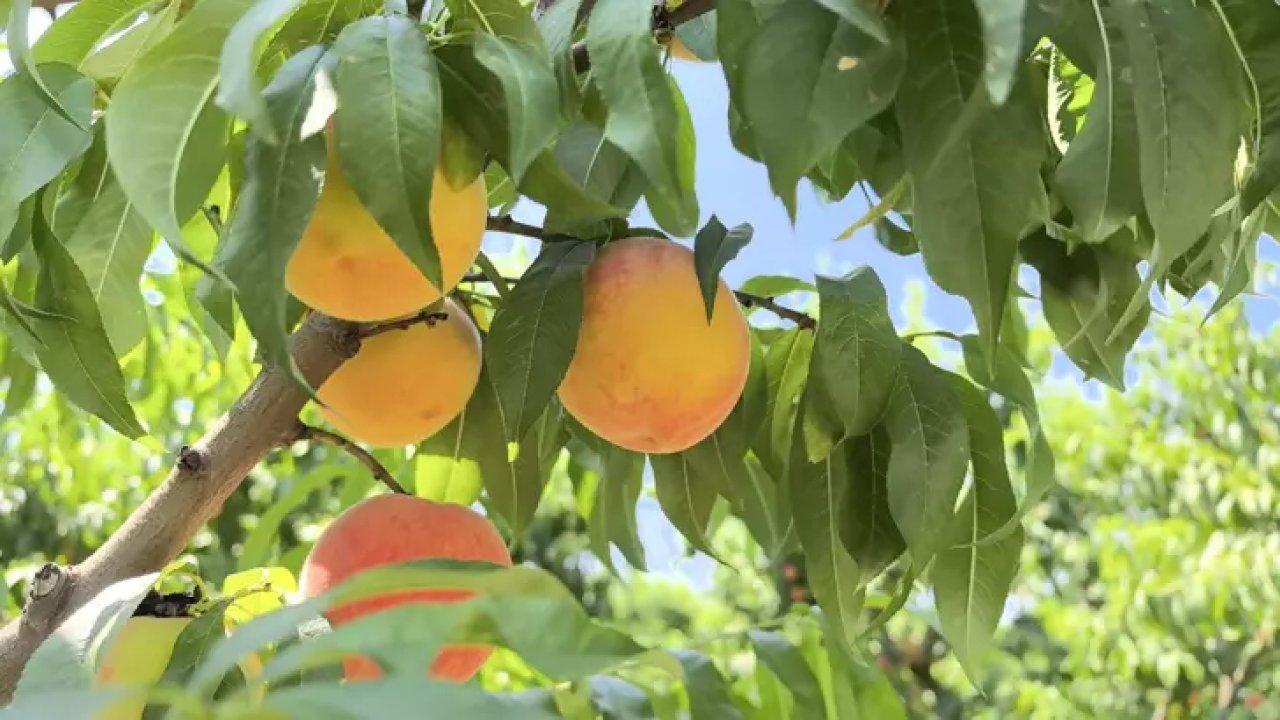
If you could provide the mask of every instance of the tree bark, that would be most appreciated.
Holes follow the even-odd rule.
[[[108,586],[120,580],[160,570],[185,548],[200,526],[219,512],[224,502],[268,452],[295,437],[298,414],[309,397],[287,370],[265,366],[241,397],[194,445],[183,447],[169,475],[102,546],[80,564],[67,568],[49,564],[36,573],[23,614],[0,630],[0,705],[8,704],[23,668],[34,651],[67,617]],[[312,313],[292,337],[292,354],[303,375],[315,388],[359,348],[359,325]]]

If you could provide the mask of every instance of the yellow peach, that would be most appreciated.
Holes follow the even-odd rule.
[[[335,143],[330,142],[326,179],[312,217],[286,268],[286,288],[298,299],[310,307],[332,316],[359,321],[381,320],[408,315],[439,299],[442,291],[429,282],[365,208],[343,174]],[[428,212],[432,235],[440,256],[445,293],[454,287],[472,264],[480,248],[487,215],[487,198],[482,174],[463,188],[453,188],[438,169],[432,185]]]
[[[394,329],[365,339],[356,355],[338,368],[318,389],[317,396],[321,403],[320,413],[340,431],[358,440],[380,447],[400,446],[418,442],[436,433],[456,417],[465,406],[477,383],[481,365],[480,337],[472,321],[454,299],[448,298],[441,306],[447,318],[430,325],[421,322],[402,329]]]
[[[687,449],[711,434],[727,417],[744,388],[750,357],[750,337],[745,317],[728,288],[720,281],[712,318],[708,323],[695,271],[692,251],[662,238],[629,238],[605,245],[586,272],[583,315],[577,349],[558,392],[565,409],[587,428],[611,443],[637,452],[670,453]]]

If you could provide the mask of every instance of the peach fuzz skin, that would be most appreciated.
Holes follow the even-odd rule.
[[[412,496],[391,494],[371,497],[347,509],[326,528],[307,557],[300,575],[300,590],[306,598],[316,597],[360,572],[379,566],[426,559],[454,559],[464,561],[482,561],[510,567],[511,558],[501,537],[488,519],[461,505],[437,503]],[[366,615],[410,603],[455,603],[473,597],[473,591],[454,588],[422,588],[358,601],[330,609],[325,615],[333,625],[339,626]],[[484,645],[445,645],[430,666],[433,677],[461,683],[471,678],[493,651]],[[344,659],[345,677],[350,681],[376,679],[382,675],[376,663],[360,655]]]
[[[690,250],[675,243],[655,238],[629,238],[605,245],[585,274],[583,319],[577,349],[558,393],[563,405],[579,422],[607,441],[636,452],[671,453],[686,450],[711,434],[726,419],[743,390],[750,364],[750,337],[746,320],[731,291],[720,281],[711,320],[708,324]]]
[[[454,419],[464,408],[478,381],[481,364],[480,337],[473,323],[463,309],[450,297],[441,308],[448,318],[431,324],[419,323],[366,338],[355,357],[342,364],[318,389],[317,396],[321,402],[320,413],[338,430],[356,439],[377,447],[394,447],[418,442],[436,433]]]
[[[440,299],[441,291],[427,280],[365,208],[344,176],[331,131],[326,177],[316,208],[286,268],[286,288],[304,304],[331,316],[358,321],[376,321],[408,315]],[[438,169],[432,187],[428,210],[433,239],[440,255],[445,292],[452,289],[461,279],[479,252],[487,216],[487,197],[482,175],[463,188],[452,188]]]

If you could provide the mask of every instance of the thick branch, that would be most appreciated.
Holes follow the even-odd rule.
[[[212,425],[199,441],[182,449],[169,476],[101,547],[82,563],[67,569],[49,565],[36,576],[29,602],[22,616],[0,630],[0,704],[8,702],[26,662],[40,643],[72,613],[112,583],[160,569],[179,554],[202,525],[219,512],[224,502],[268,452],[293,436],[297,427],[297,415],[309,397],[287,371],[266,367],[226,414]],[[292,338],[293,355],[306,380],[316,387],[342,363],[358,350],[357,325],[312,313]]]
[[[290,441],[299,441],[306,440],[324,443],[338,448],[349,454],[371,471],[375,478],[379,480],[395,493],[402,494],[409,494],[407,490],[403,487],[377,458],[354,442],[337,434],[298,422],[296,432]]]

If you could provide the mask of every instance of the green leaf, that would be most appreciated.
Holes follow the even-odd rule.
[[[652,36],[650,6],[628,0],[600,0],[591,14],[586,40],[592,63],[592,75],[609,109],[604,136],[630,156],[649,180],[651,193],[673,211],[668,218],[657,217],[664,229],[678,236],[688,236],[695,230],[698,213],[687,159],[682,162],[680,144],[682,135],[688,140],[689,134],[680,132],[681,118],[680,103],[659,61],[657,45]]]
[[[145,433],[127,399],[124,379],[107,335],[91,288],[69,252],[52,234],[41,213],[36,213],[33,242],[42,263],[36,293],[36,305],[39,310],[63,316],[67,319],[30,318],[43,344],[37,350],[41,366],[62,396],[75,405],[101,418],[126,437],[136,438]]]
[[[0,412],[0,421],[17,415],[30,401],[34,394],[37,376],[37,370],[25,361],[21,353],[11,345],[0,368],[0,377],[8,377],[8,385],[3,400],[3,408]]]
[[[251,7],[231,29],[222,48],[220,59],[220,80],[215,100],[221,108],[244,119],[262,139],[271,144],[278,144],[277,128],[271,117],[257,77],[257,66],[270,31],[279,28],[298,8],[304,0],[262,0]]]
[[[473,40],[476,59],[496,77],[503,87],[507,112],[509,171],[518,182],[536,157],[550,144],[555,135],[558,117],[558,91],[547,49],[540,44],[528,44],[486,34],[479,34]]]
[[[720,273],[726,264],[735,257],[751,239],[754,231],[750,224],[740,224],[728,230],[713,214],[705,226],[698,232],[694,243],[695,268],[709,323],[712,317],[714,301],[721,283]]]
[[[1126,308],[1138,294],[1142,284],[1132,260],[1111,249],[1109,245],[1078,247],[1068,255],[1063,244],[1042,235],[1035,235],[1024,242],[1024,253],[1028,262],[1040,272],[1042,308],[1047,322],[1065,353],[1089,377],[1097,378],[1118,389],[1125,386],[1124,365],[1125,356],[1145,327],[1150,308],[1144,298],[1138,315],[1126,320]]]
[[[785,478],[790,452],[796,415],[806,385],[814,341],[814,333],[801,329],[791,329],[770,345],[765,357],[765,375],[767,392],[766,421],[764,430],[751,446],[770,476],[774,478]]]
[[[860,579],[860,568],[842,541],[842,529],[846,523],[846,508],[850,503],[849,486],[851,469],[850,444],[838,444],[824,457],[812,462],[805,453],[803,441],[798,437],[793,442],[793,450],[789,470],[789,496],[792,514],[799,539],[805,554],[805,570],[807,581],[828,620],[837,629],[837,636],[844,644],[852,644],[858,636],[857,625],[861,604],[857,596]],[[798,422],[796,433],[803,432]]]
[[[421,677],[397,675],[377,682],[345,683],[312,683],[272,691],[263,699],[261,712],[270,715],[328,718],[360,717],[372,708],[388,716],[405,717],[420,715],[425,707],[445,717],[526,718],[533,720],[553,720],[558,717],[546,708],[549,698],[546,689],[504,694],[485,692],[477,686],[424,681]]]
[[[1207,9],[1177,0],[1122,0],[1116,4],[1131,64],[1139,146],[1139,169],[1144,207],[1156,234],[1151,262],[1157,275],[1195,244],[1206,230],[1215,211],[1232,193],[1232,171],[1242,129],[1238,110],[1241,98],[1238,86],[1239,68],[1229,64],[1223,33]]]
[[[774,673],[790,693],[794,701],[792,717],[796,720],[823,720],[826,716],[823,694],[817,679],[797,648],[782,633],[751,630],[749,636],[757,658]]]
[[[71,194],[60,201],[55,217],[60,229],[66,211],[63,206],[68,200],[83,204],[84,212],[66,232],[58,231],[65,238],[64,245],[83,274],[101,314],[107,336],[118,357],[124,356],[143,339],[147,328],[147,315],[139,281],[152,246],[153,232],[129,202],[109,166],[103,134],[99,133],[74,182]]]
[[[891,43],[886,25],[872,3],[867,0],[813,0],[818,4],[836,14],[840,19],[882,43]]]
[[[226,635],[224,620],[226,613],[235,598],[228,597],[218,601],[200,615],[190,621],[178,636],[174,644],[171,657],[160,679],[161,683],[181,687],[188,681],[214,645]],[[144,711],[143,720],[165,717],[166,707],[152,704]],[[229,670],[231,682],[243,685],[243,678],[237,668]],[[228,684],[224,678],[224,685]]]
[[[618,678],[597,674],[589,679],[592,701],[601,713],[604,720],[646,720],[657,717],[647,694],[634,684]]]
[[[594,504],[587,524],[591,549],[604,564],[616,573],[609,548],[611,542],[619,549],[626,561],[639,570],[645,570],[645,557],[643,545],[639,538],[636,517],[636,505],[639,499],[643,483],[644,455],[608,445],[596,438],[594,445],[600,460],[601,471],[595,493]]]
[[[497,388],[505,419],[506,437],[513,440],[522,437],[554,395],[573,357],[581,321],[583,298],[583,273],[595,254],[593,243],[546,243],[541,253],[510,294],[494,317],[485,346],[485,364]]]
[[[91,134],[77,125],[87,127],[92,110],[93,83],[65,65],[45,68],[45,80],[77,120],[75,124],[61,117],[46,104],[37,85],[26,74],[17,74],[0,83],[0,107],[5,109],[0,115],[0,236],[8,237],[19,220],[21,203],[56,176],[72,161],[88,148],[92,139]],[[15,253],[16,249],[6,244],[6,256]]]
[[[1039,119],[1025,92],[1016,89],[1005,106],[992,110],[980,86],[983,51],[979,19],[972,4],[947,0],[928,0],[894,5],[902,17],[910,58],[895,106],[914,194],[912,225],[930,275],[943,290],[963,296],[971,304],[981,335],[994,344],[1009,291],[1019,238],[1047,216],[1047,201],[1039,170],[1046,150]]]
[[[963,411],[946,375],[914,347],[908,346],[903,351],[902,373],[891,397],[885,423],[892,447],[887,472],[889,506],[894,520],[916,561],[923,563],[946,547],[947,536],[957,497],[964,482],[970,454],[969,439]]]
[[[1094,13],[1093,31],[1098,35],[1091,54],[1097,68],[1091,101],[1086,113],[1084,125],[1077,133],[1055,172],[1054,180],[1062,200],[1071,211],[1075,229],[1079,231],[1084,242],[1093,243],[1103,242],[1141,209],[1142,202],[1138,166],[1138,137],[1131,83],[1123,82],[1120,75],[1131,71],[1125,46],[1119,42],[1113,23],[1107,23],[1105,33],[1099,24],[1103,19],[1099,0],[1092,0]]]
[[[996,542],[978,545],[980,540],[1002,528],[1017,515],[1017,507],[1005,462],[1002,429],[998,418],[982,393],[965,379],[952,375],[950,379],[964,413],[968,427],[974,482],[953,523],[951,546],[941,552],[931,574],[942,631],[969,678],[976,684],[980,677],[983,655],[990,646],[1016,572],[1023,539],[1021,528]]]
[[[1252,144],[1257,161],[1245,184],[1240,200],[1242,216],[1251,215],[1270,193],[1280,186],[1280,6],[1243,0],[1218,0],[1213,6],[1220,9],[1243,56],[1243,63],[1248,72],[1257,137]]]
[[[1212,305],[1206,313],[1206,319],[1213,316],[1222,309],[1233,299],[1249,287],[1253,274],[1259,242],[1261,238],[1262,224],[1268,210],[1262,207],[1246,220],[1241,227],[1233,229],[1230,238],[1230,242],[1226,247],[1226,267],[1219,285],[1219,292]]]
[[[566,121],[576,119],[580,112],[579,107],[581,92],[574,63],[572,48],[577,20],[581,5],[581,0],[557,0],[536,22],[544,40],[551,58],[559,90],[559,98],[562,117]]]
[[[88,56],[79,64],[81,71],[105,89],[113,88],[132,68],[141,55],[166,37],[177,23],[181,6],[177,4],[169,4],[163,9],[131,27],[112,42]],[[41,45],[37,44],[36,52],[40,51]]]
[[[846,440],[849,472],[847,498],[844,504],[844,522],[841,528],[841,537],[850,554],[868,577],[877,574],[895,560],[905,548],[905,541],[893,520],[889,503],[888,470],[892,444],[885,426],[878,425],[865,435]]]
[[[31,235],[32,217],[35,210],[34,197],[30,197],[20,203],[16,215],[16,219],[3,242],[0,242],[0,264],[7,264],[23,250],[30,242]]]
[[[286,313],[288,296],[284,288],[285,268],[314,210],[324,175],[326,151],[322,134],[301,138],[300,128],[312,100],[316,74],[326,62],[326,49],[317,46],[289,58],[265,90],[268,121],[274,125],[278,143],[273,145],[253,131],[246,142],[245,181],[234,216],[218,249],[217,262],[236,286],[239,307],[267,362],[292,371],[302,381],[289,349]]]
[[[843,439],[867,434],[882,416],[895,383],[902,346],[890,317],[885,289],[873,270],[864,265],[840,279],[817,276],[820,310],[806,393],[803,440],[810,461],[816,461],[831,452],[831,448]]]
[[[221,273],[192,252],[182,240],[181,226],[202,204],[225,162],[227,117],[210,101],[217,85],[221,47],[230,29],[255,0],[229,0],[197,4],[163,40],[146,50],[116,87],[105,116],[108,149],[113,169],[129,200],[180,256],[223,281]]]
[[[677,649],[671,651],[680,664],[684,674],[684,683],[688,697],[690,720],[742,720],[742,714],[733,703],[728,683],[706,654],[687,649]]]
[[[772,298],[798,292],[806,292],[817,293],[817,287],[810,282],[784,275],[758,275],[749,279],[741,285],[740,290],[748,294]]]
[[[988,95],[996,105],[1003,104],[1012,90],[1023,56],[1026,18],[1029,12],[1028,0],[976,0],[975,5],[982,23],[982,36],[985,58],[983,76]]]
[[[692,547],[713,556],[708,544],[710,537],[709,521],[717,498],[715,485],[707,478],[698,476],[685,452],[668,455],[650,455],[649,460],[653,469],[655,494],[663,511],[674,527],[682,534]]]
[[[440,258],[432,236],[428,213],[431,188],[439,154],[442,128],[441,91],[436,62],[419,27],[405,16],[377,16],[365,18],[346,26],[333,47],[339,59],[333,83],[338,97],[336,132],[343,171],[366,209],[433,285],[441,286]]]
[[[795,184],[828,155],[855,129],[890,105],[901,78],[906,57],[901,41],[883,43],[842,22],[811,0],[791,0],[754,36],[743,60],[741,79],[745,103],[739,107],[750,126],[755,145],[768,169],[773,192],[782,199],[793,219],[796,213]]]
[[[19,69],[33,84],[45,104],[56,112],[62,119],[83,130],[87,130],[89,124],[81,119],[81,113],[65,106],[52,80],[44,78],[44,70],[37,65],[32,53],[28,37],[28,22],[31,11],[31,0],[12,0],[5,39],[10,60],[13,67]]]
[[[58,63],[79,67],[85,59],[102,40],[128,27],[149,4],[148,0],[80,0],[56,20],[39,39],[32,49],[31,57],[37,64]]]

